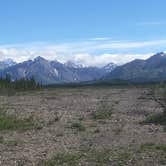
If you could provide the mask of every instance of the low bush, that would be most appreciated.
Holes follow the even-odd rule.
[[[74,129],[78,130],[79,131],[85,131],[86,129],[84,125],[82,123],[78,122],[75,122],[71,124],[71,128]]]
[[[95,120],[107,119],[111,119],[112,114],[112,110],[113,110],[112,106],[110,106],[106,103],[101,103],[97,109],[95,109],[97,110],[91,113],[91,117]]]
[[[0,112],[0,130],[20,130],[22,131],[32,129],[38,128],[38,125],[33,122],[32,118],[24,119],[19,119],[12,115],[8,115],[6,112],[1,109]]]
[[[152,123],[157,125],[158,124],[162,125],[166,125],[166,115],[163,113],[159,113],[157,114],[152,114],[146,117],[146,119],[142,122],[140,123],[144,124],[148,124]]]

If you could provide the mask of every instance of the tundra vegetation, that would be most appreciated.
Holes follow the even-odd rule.
[[[161,83],[156,85],[155,85],[151,87],[150,91],[151,97],[152,100],[158,104],[158,107],[162,109],[162,110],[163,111],[159,112],[152,114],[148,115],[144,122],[145,123],[151,123],[163,125],[166,125],[166,85],[165,83]]]
[[[131,166],[136,165],[145,165],[149,166],[162,165],[166,165],[166,141],[165,139],[166,133],[163,129],[165,126],[165,110],[163,104],[165,104],[165,85],[155,85],[152,91],[151,85],[139,86],[131,86],[127,85],[123,86],[112,86],[108,85],[102,86],[52,87],[43,88],[36,84],[30,86],[30,82],[34,82],[34,80],[22,80],[22,88],[16,90],[16,82],[10,81],[6,79],[0,80],[1,90],[5,81],[11,84],[5,89],[15,89],[16,93],[12,95],[5,95],[1,93],[0,98],[0,161],[2,165],[25,165],[29,166],[33,165],[48,166],[73,166],[77,165],[84,166],[104,166],[111,165],[120,166],[127,165]],[[21,93],[25,91],[27,93]]]

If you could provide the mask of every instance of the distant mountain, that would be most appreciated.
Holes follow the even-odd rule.
[[[106,65],[103,67],[103,71],[104,70],[108,73],[112,72],[117,66],[117,65],[113,63],[110,63]]]
[[[7,68],[16,64],[16,62],[15,62],[11,59],[5,59],[4,61],[0,61],[0,70]]]
[[[46,84],[67,83],[69,83],[79,82],[97,80],[103,77],[108,71],[104,69],[106,68],[89,67],[85,67],[78,65],[77,65],[72,62],[71,61],[64,64],[61,63],[57,61],[49,61],[41,57],[38,57],[33,60],[26,61],[4,69],[0,73],[1,76],[6,76],[6,74],[10,74],[13,80],[23,78],[30,78],[31,76],[35,76],[36,81]]]
[[[64,63],[65,66],[71,68],[82,68],[84,66],[81,64],[82,65],[78,64],[74,63],[76,62],[70,61],[66,61],[68,62]]]
[[[159,81],[166,80],[166,53],[160,52],[145,60],[136,59],[136,60],[130,62],[120,66],[118,66],[112,63],[109,63],[103,67],[97,68],[99,67],[85,67],[72,61],[68,61],[64,64],[57,61],[49,61],[39,56],[33,60],[29,60],[21,63],[16,64],[13,60],[9,59],[0,62],[0,76],[4,77],[8,74],[10,74],[13,80],[23,78],[29,78],[34,76],[37,81],[44,84],[48,84],[75,83],[92,81],[93,82],[97,80],[120,80],[125,81],[142,82]]]
[[[139,82],[155,81],[159,81],[166,80],[166,54],[162,52],[154,55],[148,59],[146,60],[140,60],[138,59],[123,65],[118,67],[110,73],[109,73],[102,79],[109,80],[118,79],[123,80],[127,80]]]

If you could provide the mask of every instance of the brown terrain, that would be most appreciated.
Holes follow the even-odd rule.
[[[5,124],[1,124],[0,129],[0,165],[5,166],[75,166],[136,166],[153,166],[166,165],[166,134],[164,126],[151,124],[141,124],[149,114],[162,111],[158,104],[151,99],[148,88],[124,87],[83,87],[81,88],[58,88],[46,89],[42,91],[34,92],[18,93],[12,96],[0,96],[1,112],[1,121],[6,117]],[[11,122],[13,123],[8,126]]]

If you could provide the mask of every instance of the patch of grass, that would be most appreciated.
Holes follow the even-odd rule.
[[[155,148],[157,150],[164,151],[162,152],[166,153],[166,144],[158,144],[160,145],[156,145]]]
[[[155,145],[154,143],[143,143],[145,144],[141,144],[140,149],[140,151],[144,151],[148,149],[152,149]]]
[[[84,125],[82,123],[78,122],[75,122],[71,124],[71,128],[74,129],[76,129],[78,131],[85,131],[86,129]]]
[[[73,166],[84,165],[84,163],[86,163],[85,165],[103,166],[114,165],[120,166],[121,165],[125,165],[127,161],[131,158],[131,154],[127,152],[117,152],[114,154],[109,150],[98,151],[94,150],[90,150],[88,151],[82,151],[78,152],[66,153],[58,154],[51,159],[48,160],[43,162],[44,164],[42,165],[46,166],[60,166],[58,165],[65,166]],[[39,164],[41,165],[43,164]]]
[[[51,159],[48,160],[44,162],[44,166],[77,166],[80,159],[81,159],[82,155],[81,153],[61,153],[63,154],[58,154]]]
[[[4,144],[8,146],[17,146],[18,145],[18,141],[14,140],[7,140],[9,141],[4,141]]]
[[[103,165],[110,165],[110,161],[109,157],[110,159],[110,154],[109,150],[99,151],[92,150],[87,153],[84,153],[87,155],[85,156],[87,161],[93,165],[98,165],[96,166]]]
[[[38,125],[33,122],[32,117],[25,119],[19,119],[12,115],[8,115],[6,112],[1,109],[0,112],[0,130],[19,130],[23,131],[38,128]]]
[[[151,123],[155,124],[166,125],[166,114],[162,113],[157,113],[159,114],[152,114],[146,117],[146,119],[142,122],[140,123],[145,124],[153,124]]]
[[[16,140],[5,140],[1,135],[0,140],[0,144],[3,144],[7,146],[17,146],[19,142]]]
[[[146,144],[142,144],[140,147],[140,150],[143,151],[150,150],[155,151],[158,150],[156,151],[161,151],[165,153],[166,151],[166,144],[162,144],[148,143],[144,143]]]
[[[91,113],[91,117],[95,120],[97,120],[100,119],[98,120],[103,119],[111,119],[112,113],[112,107],[105,105],[100,106],[96,111],[95,111]]]
[[[119,152],[118,154],[114,156],[114,160],[113,158],[114,163],[117,163],[115,165],[119,166],[123,166],[126,165],[126,162],[131,159],[131,153],[127,152]]]

